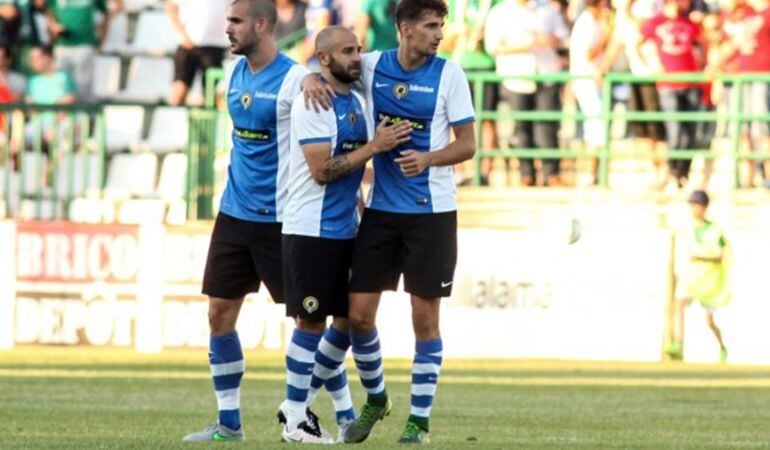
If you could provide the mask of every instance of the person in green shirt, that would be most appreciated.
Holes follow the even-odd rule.
[[[77,94],[74,80],[71,74],[66,71],[57,69],[54,60],[53,50],[50,46],[39,45],[32,48],[30,52],[30,64],[36,75],[32,76],[28,82],[25,97],[27,103],[39,105],[51,105],[72,104],[77,101]],[[50,143],[54,135],[58,123],[60,131],[66,127],[65,113],[58,114],[52,111],[46,111],[33,116],[27,124],[26,135],[28,142],[34,142],[38,135],[42,134],[44,143]]]
[[[398,0],[363,0],[356,24],[356,33],[365,51],[383,51],[393,49],[398,47],[398,41],[397,30],[395,22],[395,11]]]
[[[707,312],[707,323],[720,346],[720,361],[725,362],[727,358],[727,350],[723,341],[721,331],[714,319],[714,312],[729,303],[732,291],[730,282],[731,262],[731,249],[722,230],[706,217],[709,204],[709,196],[705,191],[696,190],[690,196],[688,201],[692,212],[692,225],[676,239],[679,247],[687,260],[677,274],[675,295],[677,300],[674,321],[674,340],[665,350],[673,359],[681,359],[683,355],[684,317],[686,309],[695,301],[699,302]]]
[[[80,98],[84,102],[93,101],[92,90],[96,49],[102,41],[111,18],[122,9],[122,0],[113,1],[114,8],[108,12],[106,0],[46,0],[48,27],[55,44],[55,57],[59,68],[70,72],[74,76]],[[103,20],[97,25],[94,19],[97,13],[101,13]]]

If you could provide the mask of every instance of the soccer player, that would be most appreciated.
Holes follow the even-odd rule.
[[[700,302],[707,312],[707,323],[720,346],[720,362],[726,362],[727,350],[722,339],[722,334],[714,319],[714,312],[728,303],[731,297],[730,274],[731,251],[723,231],[711,221],[707,219],[709,196],[705,191],[697,190],[692,193],[689,199],[693,223],[679,239],[680,247],[687,259],[684,269],[677,276],[676,293],[678,307],[676,311],[674,323],[674,342],[665,350],[673,359],[681,359],[683,355],[684,315],[687,307],[694,301]]]
[[[332,109],[319,112],[306,108],[302,101],[295,101],[291,113],[291,148],[289,158],[289,186],[283,226],[283,268],[287,310],[298,321],[286,353],[287,375],[287,398],[281,409],[286,415],[286,425],[281,433],[284,442],[327,443],[333,442],[320,427],[316,429],[306,422],[307,395],[315,372],[318,380],[328,379],[343,363],[349,345],[348,302],[348,279],[355,235],[358,227],[358,195],[366,161],[409,140],[412,125],[408,122],[388,126],[383,120],[372,141],[368,142],[367,121],[363,107],[364,101],[351,91],[350,84],[359,79],[361,72],[360,44],[353,32],[339,25],[321,30],[315,41],[316,55],[321,66],[321,75],[336,92]],[[338,427],[343,431],[355,418],[348,389],[344,389],[348,408],[337,412]],[[343,371],[334,383],[348,385]],[[325,333],[326,317],[334,316],[333,324]]]
[[[219,412],[218,421],[201,431],[185,436],[185,441],[239,441],[244,439],[240,413],[240,385],[245,366],[240,343],[235,327],[238,315],[246,294],[257,291],[263,281],[276,303],[285,301],[281,265],[281,229],[288,177],[289,121],[292,102],[300,92],[300,82],[310,72],[277,50],[273,32],[276,21],[276,8],[273,0],[233,0],[227,14],[227,33],[232,54],[240,55],[228,68],[225,79],[227,106],[233,122],[232,150],[227,184],[215,223],[205,270],[202,291],[209,296],[209,319],[211,335],[209,356]]]
[[[399,278],[403,273],[405,290],[411,294],[412,320],[416,341],[412,380],[411,412],[399,443],[427,443],[430,414],[441,365],[443,348],[439,327],[440,298],[451,295],[457,248],[457,217],[452,165],[471,159],[475,151],[474,128],[475,119],[467,79],[459,66],[436,55],[447,10],[442,0],[402,0],[397,6],[396,19],[401,39],[399,49],[364,55],[362,67],[363,88],[369,110],[375,122],[386,120],[390,123],[409,121],[413,128],[410,141],[374,158],[375,177],[354,247],[350,285],[349,318],[353,328],[351,336],[353,354],[361,380],[368,394],[358,418],[345,432],[345,442],[361,442],[367,438],[376,422],[388,414],[392,407],[384,384],[380,346],[375,321],[381,291],[397,289]],[[327,92],[312,75],[304,81],[306,96],[326,104],[323,93]],[[453,131],[456,140],[449,139]]]

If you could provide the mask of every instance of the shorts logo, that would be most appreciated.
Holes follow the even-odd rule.
[[[303,300],[302,305],[304,309],[308,314],[312,314],[313,313],[317,310],[319,306],[319,302],[318,299],[312,296],[308,296]]]
[[[245,92],[241,95],[240,100],[242,105],[244,109],[249,109],[253,102],[253,100],[251,94],[247,92]]]
[[[396,98],[400,100],[406,97],[409,93],[409,87],[407,84],[403,83],[399,83],[394,86],[393,90],[393,94],[394,94]]]

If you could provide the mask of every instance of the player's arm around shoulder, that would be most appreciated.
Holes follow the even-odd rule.
[[[331,141],[300,142],[306,160],[313,178],[320,185],[325,185],[333,182],[349,174],[353,171],[363,166],[378,153],[391,150],[402,143],[407,142],[412,128],[410,123],[403,123],[388,126],[384,120],[378,127],[372,140],[366,144],[351,152],[337,156],[333,156]],[[334,117],[332,112],[332,121]]]

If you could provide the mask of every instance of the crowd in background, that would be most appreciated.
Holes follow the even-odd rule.
[[[768,113],[768,90],[765,82],[748,83],[741,92],[734,92],[729,83],[701,83],[669,81],[654,83],[631,83],[610,98],[603,98],[601,78],[610,71],[628,71],[638,76],[682,72],[729,73],[770,72],[770,0],[611,0],[482,0],[448,0],[449,14],[440,54],[459,63],[468,72],[495,71],[500,75],[513,77],[569,71],[575,78],[570,84],[513,79],[485,86],[483,103],[486,110],[495,110],[503,100],[514,110],[560,111],[566,102],[575,102],[586,116],[579,132],[586,149],[602,147],[607,130],[600,117],[606,102],[627,101],[630,111],[702,111],[721,106],[728,109],[742,94],[744,114],[757,115]],[[0,102],[64,103],[92,101],[93,60],[111,20],[123,7],[123,0],[0,0]],[[384,50],[398,46],[394,15],[396,0],[276,0],[278,11],[277,39],[293,46],[293,56],[312,67],[314,34],[328,25],[345,25],[355,30],[366,50]],[[167,0],[164,4],[180,46],[175,56],[175,79],[168,102],[174,106],[183,103],[196,72],[221,65],[226,58],[225,15],[229,0]],[[690,121],[630,122],[628,136],[635,138],[637,148],[660,154],[668,149],[686,150],[709,147],[715,132],[713,124]],[[494,122],[482,122],[482,149],[492,149],[504,146],[528,149],[557,149],[564,146],[560,120],[520,120],[505,142],[499,142]],[[532,159],[519,159],[520,184],[561,186],[559,158],[534,163]],[[686,185],[690,169],[690,160],[659,158],[657,184]],[[770,152],[768,121],[753,120],[742,131],[723,127],[723,133],[740,132],[746,147]],[[747,184],[765,183],[762,165],[753,166]]]

